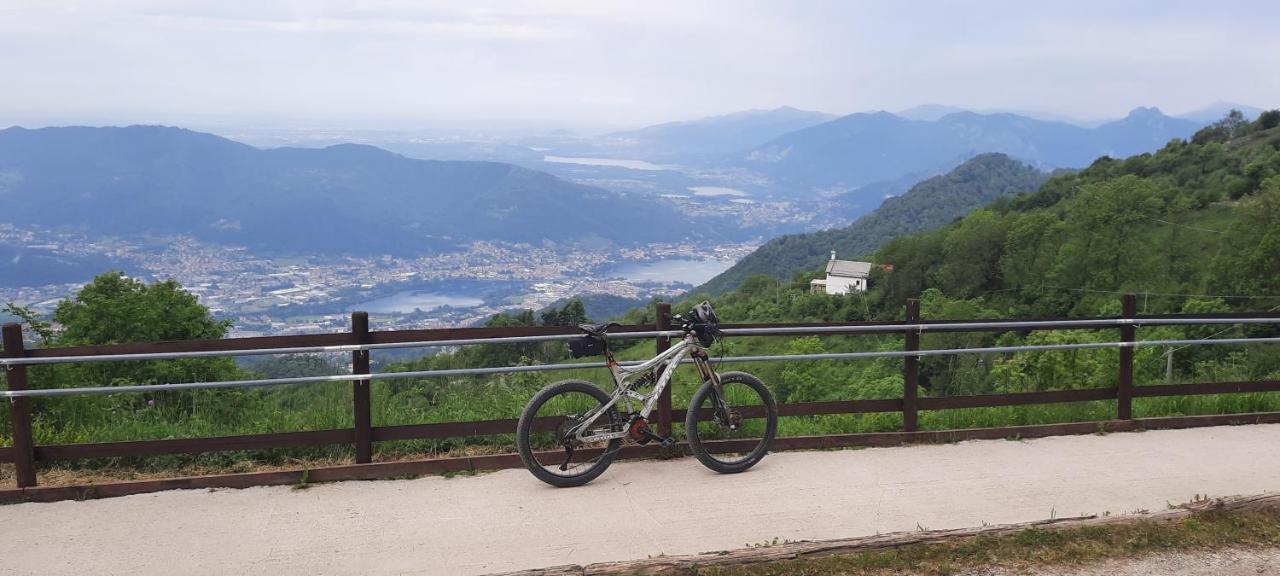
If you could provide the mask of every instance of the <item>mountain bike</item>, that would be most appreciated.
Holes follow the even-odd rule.
[[[718,319],[710,303],[702,302],[685,315],[675,315],[672,323],[680,325],[684,336],[669,349],[638,365],[622,366],[615,360],[606,332],[618,324],[579,325],[585,335],[568,343],[574,358],[604,355],[615,386],[611,394],[586,380],[566,380],[547,385],[532,398],[523,411],[517,426],[517,446],[524,464],[535,477],[556,487],[582,486],[599,476],[607,469],[627,438],[643,446],[653,441],[666,448],[675,444],[674,438],[658,436],[649,426],[648,418],[681,363],[690,358],[703,382],[691,398],[685,420],[685,434],[690,451],[703,465],[719,473],[739,473],[751,468],[765,456],[777,431],[777,405],[769,388],[754,375],[743,372],[716,373],[707,351],[721,336]]]

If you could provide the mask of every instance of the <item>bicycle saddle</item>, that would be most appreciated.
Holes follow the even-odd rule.
[[[620,326],[620,324],[615,322],[608,322],[610,323],[592,324],[581,324],[578,326],[580,330],[589,335],[604,339],[608,330],[614,327]]]

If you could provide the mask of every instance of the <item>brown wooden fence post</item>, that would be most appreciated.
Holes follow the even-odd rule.
[[[1119,375],[1117,391],[1118,409],[1118,418],[1122,420],[1132,419],[1133,377],[1133,367],[1134,349],[1130,346],[1124,346],[1120,348],[1119,361]],[[1136,294],[1123,294],[1122,299],[1122,318],[1131,319],[1136,318]],[[1120,329],[1122,342],[1131,343],[1135,341],[1135,326],[1131,324],[1123,324]]]
[[[31,402],[29,398],[10,398],[10,411],[17,488],[35,487],[37,483],[35,466],[32,427]],[[3,343],[5,356],[11,358],[21,358],[26,355],[24,347],[21,324],[10,323],[3,326]],[[27,372],[26,366],[20,365],[7,367],[6,375],[8,387],[11,391],[28,389]]]
[[[664,437],[669,437],[673,434],[672,423],[672,385],[668,385],[661,394],[658,405],[658,425],[659,434]],[[670,303],[664,302],[657,302],[655,308],[655,326],[658,331],[670,330],[671,307]],[[656,341],[656,352],[660,354],[670,348],[670,338],[665,336],[657,336]]]
[[[919,356],[909,355],[904,357],[904,394],[903,399],[904,431],[913,432],[918,429],[918,394]],[[905,350],[909,352],[920,350],[920,330],[908,329],[905,334]],[[908,323],[920,321],[920,315],[919,300],[914,298],[906,300],[906,319]]]
[[[356,463],[371,463],[372,449],[371,401],[370,380],[359,380],[353,382],[354,431],[355,459]],[[358,311],[351,314],[351,324],[355,343],[364,344],[368,342],[369,325],[367,312]],[[353,351],[352,362],[352,374],[370,374],[370,355],[368,350]]]

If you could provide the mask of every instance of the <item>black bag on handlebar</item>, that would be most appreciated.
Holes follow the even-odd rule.
[[[605,351],[606,342],[589,335],[568,341],[568,347],[573,358],[578,358],[603,355]]]

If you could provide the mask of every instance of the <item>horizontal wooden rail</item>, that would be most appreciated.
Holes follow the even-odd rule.
[[[167,454],[192,454],[229,451],[256,450],[352,443],[354,439],[354,429],[331,429],[326,430],[199,438],[151,440],[37,446],[35,450],[36,460],[66,460],[88,458],[109,458],[151,456]]]
[[[1161,397],[1191,395],[1272,392],[1280,392],[1280,380],[1223,382],[1136,386],[1133,393],[1135,397]]]
[[[315,347],[353,345],[358,343],[351,332],[340,333],[230,338],[225,339],[113,344],[52,348],[40,348],[25,350],[26,356],[36,358],[46,357],[189,352],[230,352],[259,349]],[[441,342],[477,338],[566,335],[579,332],[575,327],[528,326],[524,327],[489,327],[383,331],[369,332],[368,344],[388,344],[436,341]],[[1115,328],[1112,317],[1085,319],[1057,317],[1037,317],[1033,318],[997,319],[927,320],[927,324],[936,325],[930,332],[951,332],[945,325],[1006,322],[1047,322],[1034,328],[1016,328],[957,326],[953,331],[974,332],[989,332],[1067,329],[1102,329]],[[722,324],[725,329],[750,328],[820,328],[858,326],[902,326],[916,323],[901,321],[857,321],[851,322],[762,323]],[[1194,316],[1208,318],[1280,318],[1280,313],[1272,312],[1251,313],[1207,313]],[[613,333],[646,332],[657,330],[654,324],[619,326]],[[1137,320],[1154,320],[1187,317],[1186,313],[1138,316]],[[1081,320],[1099,320],[1098,324],[1080,324]],[[787,336],[809,334],[800,330]],[[814,331],[814,335],[833,335]]]
[[[1116,395],[1116,388],[1095,388],[1017,393],[938,397],[922,397],[918,399],[920,410],[937,410],[971,408],[1012,406],[1036,404],[1065,403],[1115,399]]]
[[[321,334],[232,338],[212,340],[194,340],[146,343],[108,344],[99,345],[53,348],[39,348],[27,350],[27,357],[93,356],[100,355],[160,353],[181,352],[231,352],[244,350],[352,345],[356,343],[352,334],[347,333]]]

